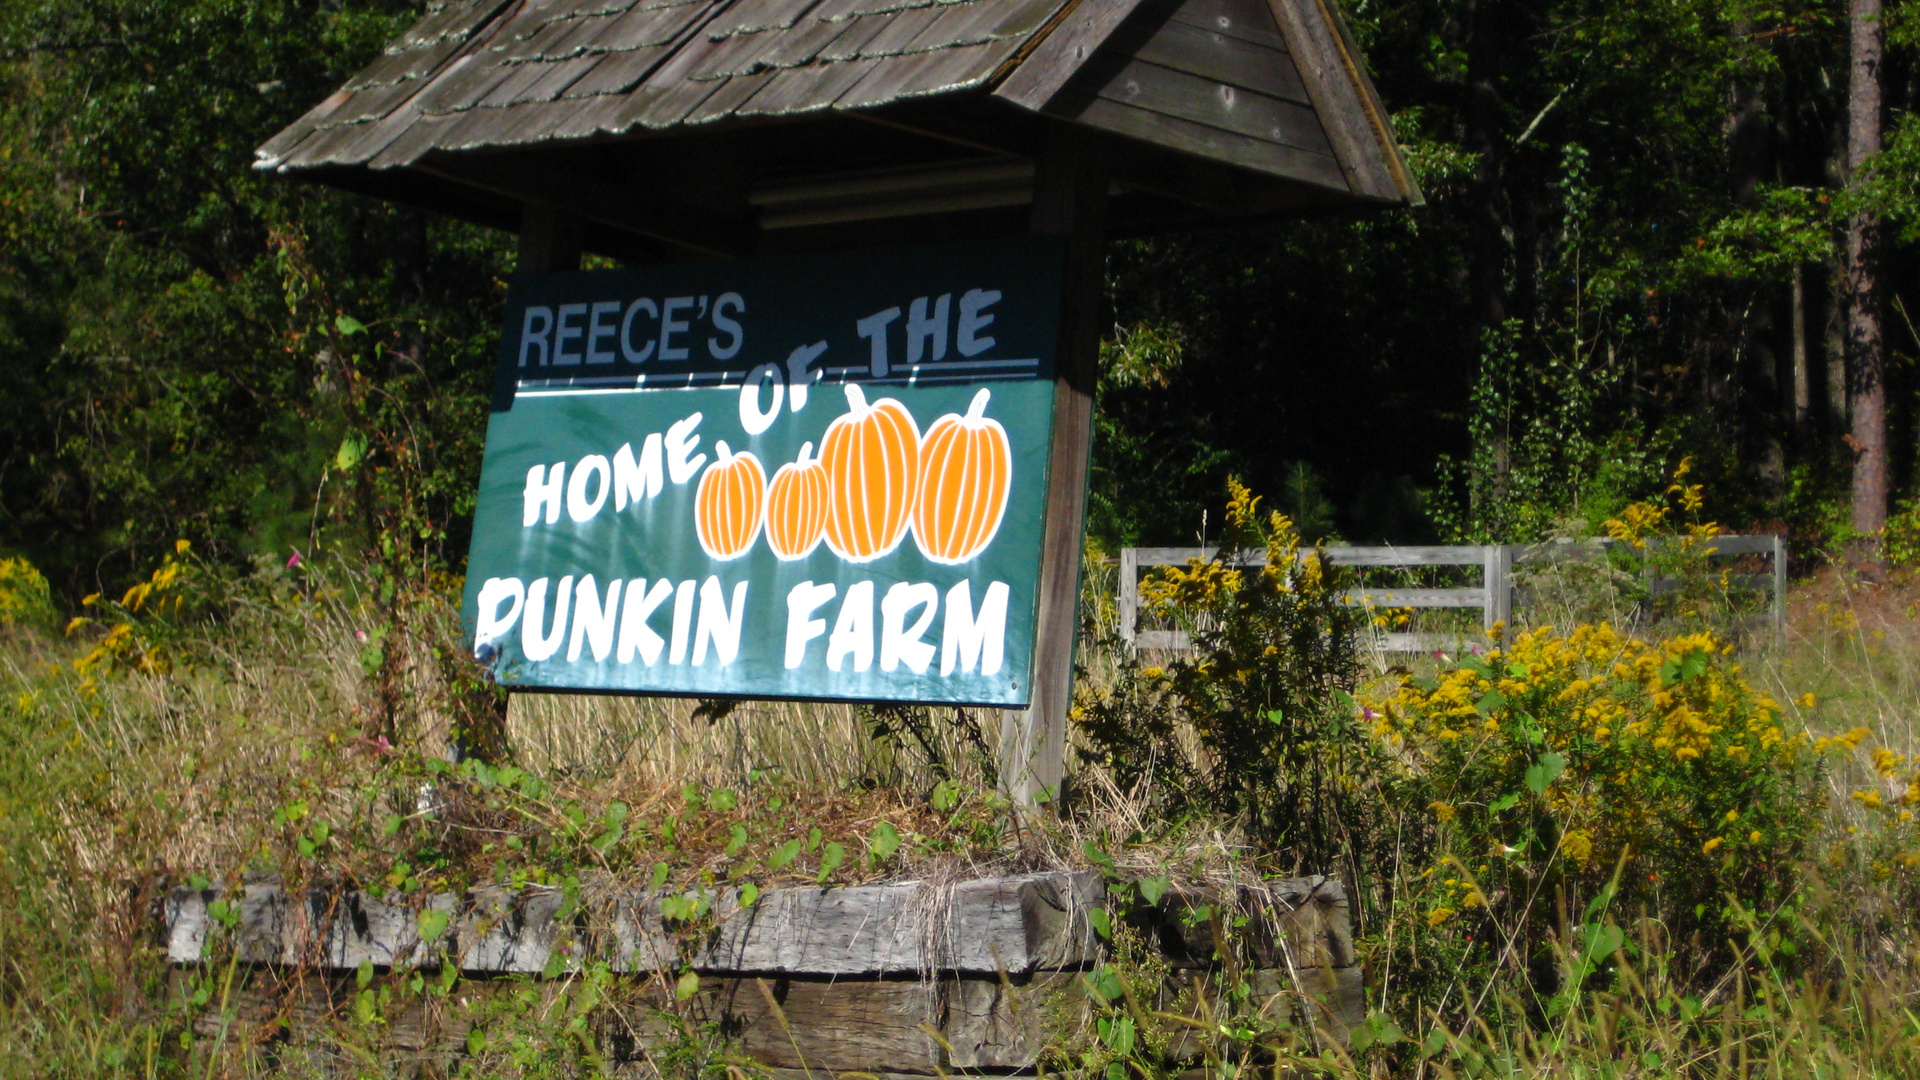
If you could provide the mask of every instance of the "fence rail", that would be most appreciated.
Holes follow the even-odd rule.
[[[1347,600],[1372,608],[1481,609],[1483,629],[1511,620],[1514,597],[1512,574],[1515,564],[1543,561],[1583,546],[1603,550],[1615,541],[1593,541],[1523,545],[1383,546],[1328,545],[1324,550],[1332,564],[1364,568],[1480,567],[1482,581],[1478,587],[1426,588],[1356,588],[1345,593]],[[1186,565],[1191,559],[1210,560],[1218,557],[1218,547],[1182,548],[1122,548],[1119,563],[1118,628],[1121,637],[1138,649],[1181,651],[1191,647],[1188,632],[1177,630],[1140,630],[1139,578],[1142,568]],[[1767,555],[1771,560],[1771,574],[1734,574],[1734,579],[1770,593],[1770,615],[1776,634],[1784,634],[1787,561],[1784,537],[1772,534],[1715,537],[1711,542],[1710,556]],[[1381,635],[1385,652],[1421,652],[1458,645],[1457,636],[1422,633],[1388,633]],[[1659,593],[1679,587],[1677,581],[1648,575],[1648,591]],[[1265,555],[1250,554],[1234,561],[1241,566],[1259,566]]]

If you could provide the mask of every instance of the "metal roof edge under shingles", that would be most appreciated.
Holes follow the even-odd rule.
[[[1022,96],[1000,93],[1000,98],[1037,112],[1142,4],[1140,0],[443,0],[346,85],[259,148],[255,168],[286,173],[405,169],[433,153],[507,149],[688,128],[732,118],[765,118],[869,109],[896,102],[995,86],[1023,86]],[[1345,163],[1349,177],[1393,172],[1398,191],[1379,183],[1348,184],[1342,193],[1373,200],[1419,200],[1377,115],[1371,132],[1335,130],[1338,152],[1370,160]],[[1343,29],[1323,0],[1274,0],[1275,8],[1297,7],[1322,42],[1345,44]],[[1346,57],[1345,71],[1301,72],[1343,84],[1341,106],[1377,107],[1364,74]]]

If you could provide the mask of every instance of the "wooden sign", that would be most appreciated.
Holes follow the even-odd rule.
[[[1055,367],[1066,244],[1054,237],[955,246],[515,277],[509,297],[469,563],[464,615],[478,654],[505,686],[527,689],[1026,706],[1030,699],[1054,412]]]

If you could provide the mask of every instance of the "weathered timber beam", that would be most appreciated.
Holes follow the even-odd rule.
[[[1085,913],[1104,902],[1104,887],[1097,873],[1045,874],[958,882],[943,890],[914,882],[838,889],[785,889],[764,891],[752,908],[740,908],[737,890],[723,890],[712,900],[717,926],[689,962],[698,970],[830,975],[942,971],[1025,974],[1037,970],[1080,967],[1098,960],[1101,949]],[[644,969],[671,967],[679,960],[678,942],[655,897],[630,897],[616,909],[613,925],[616,965]]]
[[[814,975],[899,974],[951,971],[991,974],[1077,968],[1098,961],[1102,951],[1086,913],[1106,900],[1100,875],[1084,872],[1024,875],[929,886],[915,882],[828,889],[768,888],[750,908],[740,906],[738,889],[726,888],[705,896],[711,914],[689,926],[665,918],[660,894],[611,890],[569,907],[558,890],[534,887],[516,893],[497,886],[430,896],[424,906],[448,915],[448,931],[433,943],[418,938],[419,909],[354,891],[315,891],[297,898],[275,883],[248,883],[229,901],[240,913],[230,944],[243,963],[310,964],[349,971],[364,961],[383,967],[437,966],[443,954],[469,972],[543,972],[557,951],[569,966],[598,956],[622,970],[678,969],[685,962],[702,971]],[[186,964],[206,959],[214,890],[174,889],[164,901],[169,959]]]
[[[577,172],[565,172],[544,163],[484,157],[444,156],[413,166],[420,171],[528,203],[556,208],[592,222],[652,239],[691,256],[703,258],[736,258],[752,253],[754,231],[748,223],[720,217],[696,208],[662,201],[657,194],[627,189]]]
[[[1000,73],[1002,80],[993,93],[998,97],[1039,113],[1058,94],[1110,36],[1120,28],[1141,4],[1143,0],[1111,0],[1083,2],[1064,8],[1060,16]]]
[[[679,1000],[669,979],[650,979],[608,999],[601,1048],[614,1061],[635,1061],[684,1048],[685,1023],[726,1033],[731,1050],[780,1080],[838,1077],[851,1073],[882,1080],[914,1080],[966,1070],[1009,1076],[1034,1075],[1047,1046],[1065,1030],[1091,1023],[1085,985],[1077,972],[1053,972],[1022,979],[983,976],[921,980],[738,976],[704,977],[691,998]],[[233,1037],[237,1031],[273,1032],[283,1062],[306,1046],[322,1046],[361,990],[355,977],[285,969],[240,969],[226,995],[225,1009],[210,1006],[194,1020],[194,1033],[204,1038]],[[403,996],[382,1020],[377,1047],[437,1058],[450,1074],[474,1024],[499,1015],[504,994],[524,992],[527,984],[517,980],[464,981],[456,999]],[[1250,1009],[1272,1021],[1310,1024],[1339,1038],[1365,1015],[1360,968],[1256,968],[1246,972]],[[1156,1012],[1205,1015],[1191,998],[1182,999],[1194,976],[1181,972],[1141,1000]],[[1195,1028],[1170,1022],[1174,1036],[1164,1048],[1165,1064],[1193,1064],[1205,1053]],[[189,990],[178,978],[174,990],[184,1001]]]
[[[179,963],[203,962],[228,955],[242,962],[226,1012],[211,1010],[194,1024],[202,1036],[219,1037],[234,1023],[285,1032],[290,1048],[325,1037],[330,1022],[360,991],[353,971],[363,963],[398,971],[452,960],[468,973],[457,1003],[434,1007],[421,999],[400,1006],[383,1027],[382,1046],[439,1056],[458,1055],[473,1019],[488,1016],[492,996],[528,985],[498,976],[575,968],[591,960],[618,957],[632,994],[614,995],[606,1053],[629,1060],[678,1045],[685,1029],[669,1024],[668,1014],[725,1032],[735,1049],[766,1068],[884,1074],[895,1080],[969,1070],[1022,1075],[1036,1068],[1049,1037],[1086,1020],[1082,972],[1105,955],[1083,912],[1106,898],[1099,874],[1026,874],[933,887],[910,882],[834,889],[772,888],[745,914],[731,891],[710,898],[713,916],[684,927],[662,918],[662,896],[588,883],[571,903],[558,889],[490,887],[390,902],[349,890],[291,894],[274,882],[253,882],[229,897],[234,926],[209,946],[213,890],[174,889],[165,899],[169,956]],[[1160,904],[1128,915],[1172,971],[1152,1003],[1160,1010],[1179,1008],[1183,990],[1224,966],[1218,950],[1231,947],[1247,975],[1253,1008],[1341,1036],[1364,1016],[1362,973],[1351,945],[1346,896],[1337,881],[1316,877],[1235,886],[1177,885]],[[689,957],[701,975],[697,994],[679,1001],[672,985]],[[1177,1037],[1165,1056],[1171,1064],[1198,1060],[1199,1042]],[[444,930],[431,943],[418,940],[421,926]],[[1256,916],[1234,929],[1233,912]],[[972,969],[929,967],[928,958]]]
[[[1105,238],[1108,180],[1104,147],[1084,129],[1061,123],[1052,130],[1036,166],[1032,227],[1035,235],[1064,237],[1067,245],[1054,393],[1052,443],[1049,462],[1030,706],[1022,713],[1008,713],[1001,741],[1000,781],[1016,802],[1029,805],[1059,798],[1065,773],[1067,714],[1070,704],[1085,518],[1105,274]]]
[[[577,216],[553,206],[540,203],[526,203],[523,210],[515,271],[522,273],[545,273],[579,270],[582,256],[583,224]]]
[[[394,969],[438,965],[444,955],[472,973],[538,973],[558,954],[568,967],[599,957],[626,971],[679,970],[684,963],[710,973],[760,973],[828,977],[958,972],[992,976],[1085,968],[1105,955],[1086,913],[1107,901],[1099,874],[1058,872],[961,881],[940,887],[913,882],[838,888],[773,888],[745,909],[731,887],[705,896],[710,914],[688,926],[664,917],[661,894],[595,887],[571,906],[559,890],[537,886],[517,891],[500,886],[389,901],[357,890],[318,890],[292,896],[278,882],[251,882],[226,899],[239,918],[224,944],[209,948],[210,905],[222,897],[213,890],[175,889],[164,900],[165,937],[170,961],[194,964],[230,948],[241,962],[351,971],[363,962]],[[1260,914],[1234,936],[1255,966],[1347,967],[1353,960],[1345,894],[1336,880],[1314,877],[1243,886],[1231,897],[1203,888],[1181,887],[1149,915],[1158,925],[1157,936],[1175,967],[1210,967],[1217,964],[1215,930],[1182,914],[1198,906]],[[418,937],[423,909],[446,914],[445,934],[428,943]]]

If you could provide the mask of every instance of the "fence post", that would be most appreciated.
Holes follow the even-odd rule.
[[[1785,596],[1788,568],[1786,544],[1783,536],[1775,533],[1772,538],[1772,574],[1773,582],[1772,613],[1777,644],[1784,644],[1786,635],[1786,617]]]
[[[1119,636],[1131,646],[1137,641],[1137,593],[1138,557],[1136,548],[1123,547],[1120,552],[1118,570],[1117,610]]]
[[[1483,577],[1485,596],[1483,607],[1483,629],[1491,630],[1495,624],[1509,621],[1511,612],[1510,576],[1511,548],[1505,545],[1488,545],[1483,548]]]

